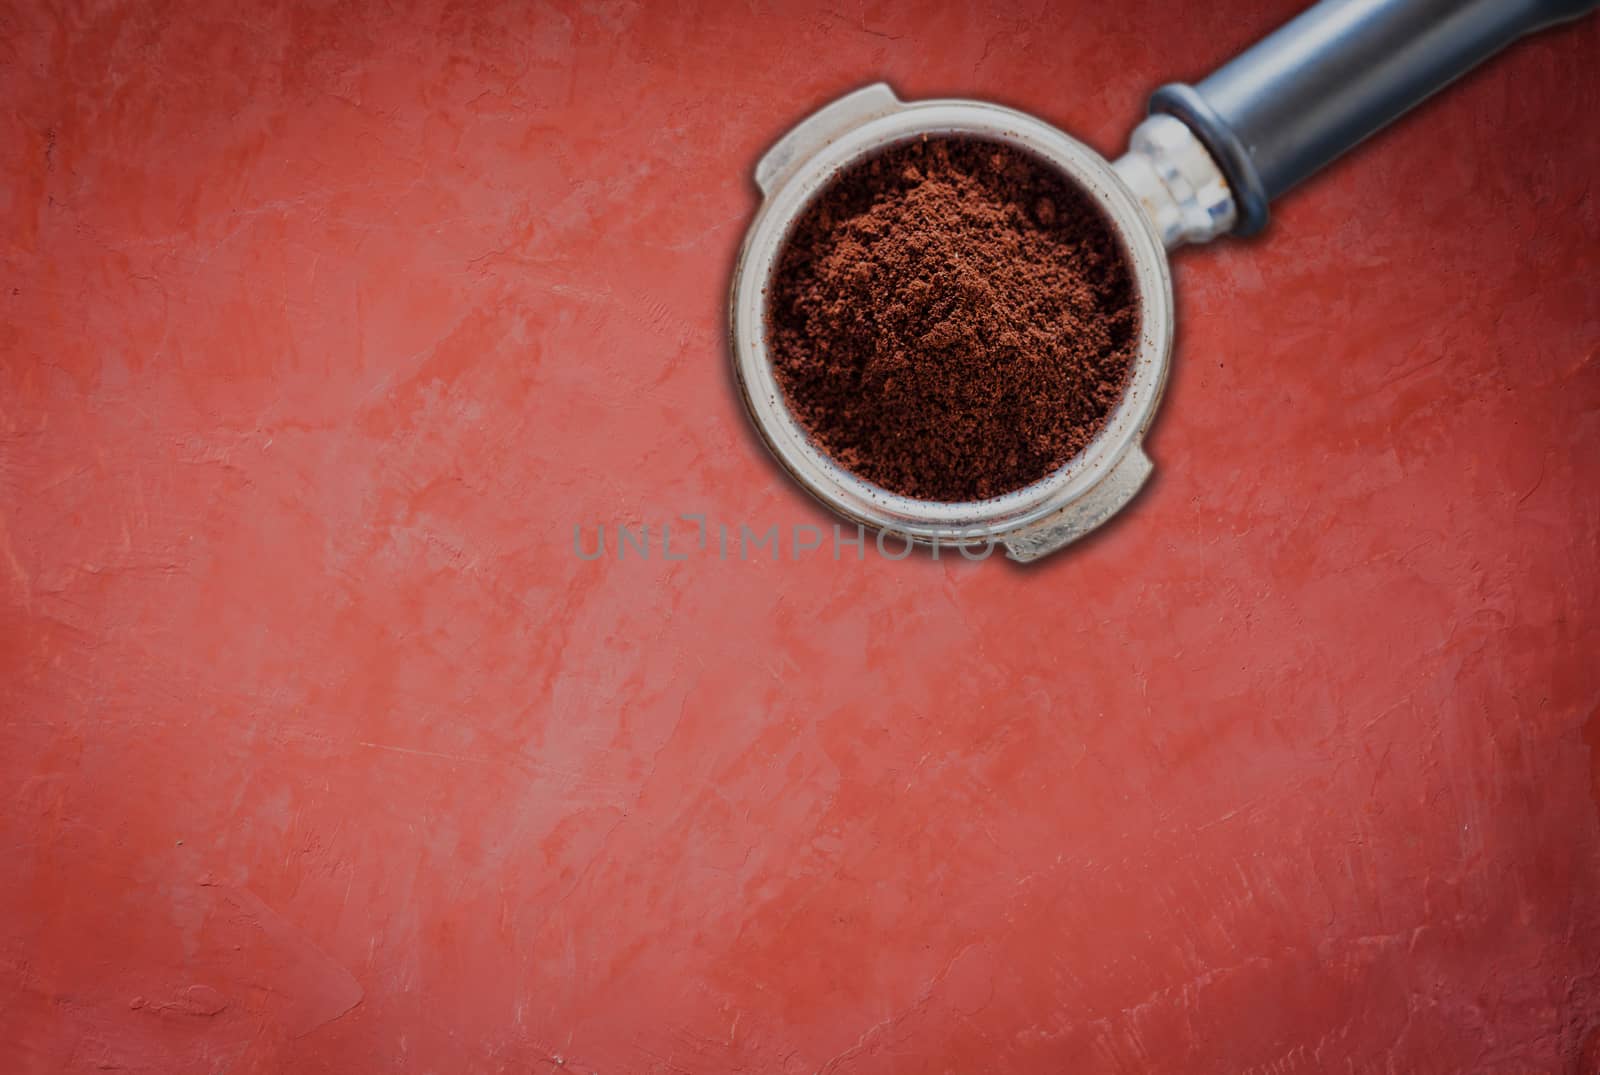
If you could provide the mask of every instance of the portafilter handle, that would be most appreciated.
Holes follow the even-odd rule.
[[[1162,229],[1169,246],[1206,240],[1225,231],[1248,236],[1265,227],[1270,202],[1466,72],[1530,32],[1580,16],[1600,5],[1600,0],[1322,0],[1195,85],[1175,83],[1162,86],[1152,96],[1144,146],[1137,130],[1129,153],[1179,158],[1155,162],[1160,176],[1148,175],[1139,160],[1118,169],[1136,189],[1153,178],[1176,179],[1190,219]],[[1181,160],[1186,133],[1199,141],[1221,175],[1210,175],[1200,162]],[[1217,206],[1215,190],[1207,200],[1205,185],[1219,181],[1232,206]],[[1188,131],[1179,132],[1160,119],[1173,116]]]

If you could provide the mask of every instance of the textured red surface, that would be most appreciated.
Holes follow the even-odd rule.
[[[1593,1071],[1600,1018],[1600,660],[1599,85],[1596,20],[1526,42],[1283,205],[1267,241],[1186,253],[1177,267],[1182,323],[1176,373],[1150,445],[1158,477],[1110,531],[1033,569],[946,561],[577,559],[572,525],[654,524],[692,510],[732,524],[829,524],[760,454],[730,389],[720,323],[731,257],[754,205],[752,162],[800,114],[879,76],[910,97],[956,92],[1020,105],[1115,152],[1153,84],[1197,74],[1287,16],[1293,3],[715,4],[40,4],[0,3],[0,256],[0,1068],[7,1072],[642,1072]]]

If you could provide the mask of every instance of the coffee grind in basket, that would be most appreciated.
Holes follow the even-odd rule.
[[[1139,308],[1128,257],[1106,216],[1085,192],[1042,160],[1007,143],[952,135],[903,143],[840,171],[807,207],[792,228],[767,293],[768,336],[774,369],[790,408],[818,446],[841,466],[891,492],[926,501],[966,501],[1002,495],[1042,479],[1077,455],[1100,430],[1124,391],[1138,342]]]

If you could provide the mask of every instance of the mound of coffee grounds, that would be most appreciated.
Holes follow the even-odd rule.
[[[981,499],[1020,489],[1065,464],[1094,437],[1123,393],[1137,345],[1139,310],[1128,258],[1109,221],[1086,193],[1033,155],[1000,142],[953,135],[901,144],[839,172],[800,215],[782,252],[766,299],[772,361],[790,407],[818,445],[839,464],[887,490],[930,502]]]

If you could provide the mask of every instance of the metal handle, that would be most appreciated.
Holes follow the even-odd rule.
[[[1210,151],[1233,191],[1237,212],[1233,231],[1244,236],[1260,230],[1269,218],[1266,204],[1466,72],[1527,33],[1578,16],[1600,5],[1600,0],[1323,0],[1194,86],[1171,83],[1155,91],[1149,111],[1170,114],[1183,121]]]

